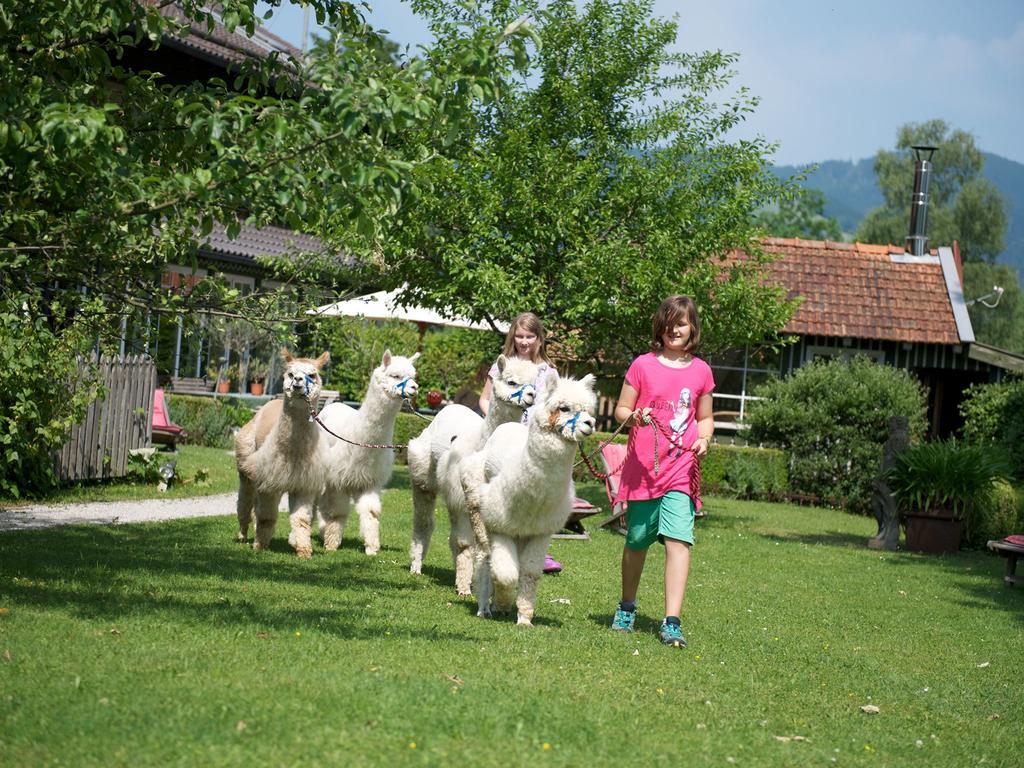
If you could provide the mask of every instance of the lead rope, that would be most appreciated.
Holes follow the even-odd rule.
[[[406,449],[408,444],[367,444],[351,440],[335,433],[322,422],[315,410],[311,408],[310,413],[310,418],[329,434],[338,439],[350,444],[360,447],[378,449]]]

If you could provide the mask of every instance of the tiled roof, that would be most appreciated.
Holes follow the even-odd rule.
[[[255,35],[251,38],[244,35],[243,30],[230,33],[220,21],[214,4],[206,6],[213,10],[216,21],[212,31],[208,30],[205,25],[193,24],[186,35],[181,36],[165,35],[163,41],[165,45],[183,50],[190,54],[227,68],[243,62],[248,58],[263,59],[276,50],[296,58],[301,57],[301,51],[283,39],[261,27],[257,28]],[[175,3],[161,8],[160,13],[181,22],[185,21],[185,16]],[[158,0],[141,0],[148,5],[156,5]]]
[[[767,266],[769,277],[785,288],[789,297],[801,296],[804,300],[785,327],[786,333],[941,344],[959,344],[960,340],[943,270],[938,257],[894,259],[891,255],[898,247],[782,238],[768,238],[762,241],[763,250],[780,257]]]
[[[267,226],[259,229],[249,226],[243,226],[235,240],[229,239],[223,226],[216,222],[211,232],[200,248],[201,252],[216,258],[237,263],[248,263],[258,256],[289,257],[301,252],[328,253],[321,240],[313,236],[274,226]]]

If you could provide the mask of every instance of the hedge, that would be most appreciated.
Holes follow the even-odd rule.
[[[243,426],[252,418],[254,411],[246,405],[236,405],[231,398],[219,398],[184,395],[167,395],[167,404],[171,421],[185,429],[186,435],[184,442],[203,446],[229,449],[233,447],[233,436],[235,428]]]

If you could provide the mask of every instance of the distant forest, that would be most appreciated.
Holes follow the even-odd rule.
[[[820,190],[827,198],[825,214],[837,220],[846,236],[851,236],[867,212],[884,202],[877,185],[873,167],[874,157],[855,161],[823,161],[809,176],[802,186]],[[1007,248],[998,258],[998,262],[1013,266],[1024,281],[1024,164],[986,152],[982,175],[991,181],[1005,197],[1007,204],[1008,230],[1006,237]],[[798,166],[775,166],[774,171],[779,177],[786,178],[803,169]],[[907,204],[908,228],[910,203],[908,199]],[[929,243],[933,246],[948,245],[944,243]]]

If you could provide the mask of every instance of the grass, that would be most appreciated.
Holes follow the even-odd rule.
[[[626,637],[607,630],[616,601],[621,537],[593,530],[591,542],[555,541],[550,549],[566,571],[542,580],[535,628],[476,618],[472,602],[456,598],[442,512],[422,578],[407,573],[411,504],[406,472],[400,468],[385,498],[382,555],[366,558],[351,533],[339,552],[300,562],[287,548],[283,518],[271,553],[257,553],[234,543],[231,517],[116,527],[80,526],[0,534],[0,763],[6,766],[452,765],[822,765],[907,766],[1019,765],[1024,744],[1020,660],[1024,655],[1024,591],[1002,587],[1003,560],[978,551],[945,558],[867,550],[874,521],[828,510],[720,499],[709,499],[710,517],[700,522],[683,619],[689,649],[662,648],[653,636],[660,616],[662,551],[653,547],[641,588],[638,632]],[[597,502],[603,491],[589,484],[581,493]]]
[[[57,490],[41,499],[13,499],[0,497],[0,502],[9,507],[35,503],[65,503],[136,500],[148,498],[172,499],[211,495],[236,491],[238,486],[237,472],[233,452],[227,449],[188,445],[179,445],[176,453],[162,451],[157,454],[161,463],[168,460],[177,460],[175,469],[177,480],[166,492],[158,492],[156,485],[122,479],[111,482],[99,482],[81,483]],[[209,476],[202,481],[197,481],[197,473],[204,469]]]

